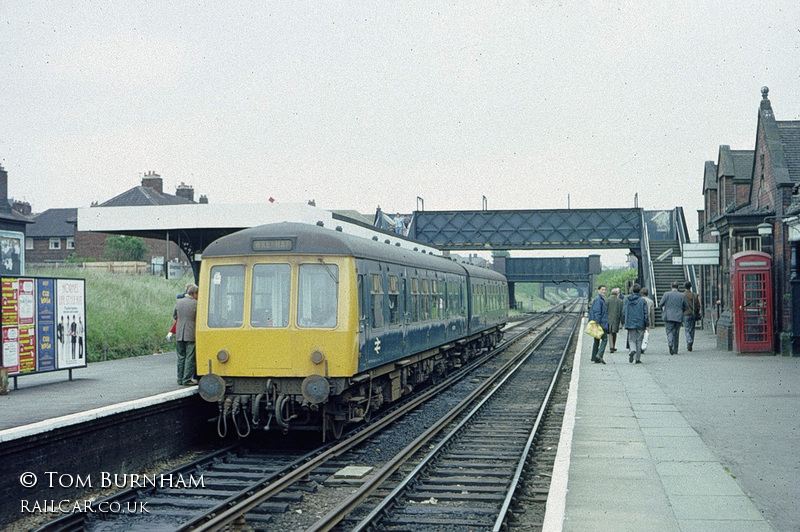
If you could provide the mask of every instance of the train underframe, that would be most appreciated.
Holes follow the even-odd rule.
[[[376,367],[352,377],[333,378],[315,374],[304,378],[275,377],[271,378],[203,376],[215,378],[226,391],[218,403],[217,433],[224,438],[234,430],[239,437],[246,437],[254,430],[287,432],[300,430],[321,432],[323,441],[339,438],[348,424],[370,420],[373,413],[429,383],[445,377],[482,352],[497,345],[503,337],[499,327],[464,339]],[[201,378],[201,396],[204,382]]]

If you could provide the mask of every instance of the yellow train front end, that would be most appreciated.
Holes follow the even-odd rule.
[[[219,403],[220,413],[219,432],[222,437],[232,428],[242,437],[255,427],[268,430],[319,429],[329,397],[358,371],[358,307],[355,263],[353,257],[265,253],[236,256],[204,256],[200,276],[197,321],[196,356],[200,394],[205,400]]]

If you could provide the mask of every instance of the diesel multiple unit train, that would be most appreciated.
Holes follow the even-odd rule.
[[[196,353],[200,396],[219,405],[218,431],[223,438],[232,426],[243,437],[253,428],[284,431],[320,430],[325,438],[338,438],[346,424],[369,419],[374,411],[412,391],[422,383],[444,375],[484,349],[493,347],[502,337],[501,327],[507,322],[508,291],[505,277],[494,271],[309,224],[279,223],[250,228],[216,240],[204,250],[199,282]]]

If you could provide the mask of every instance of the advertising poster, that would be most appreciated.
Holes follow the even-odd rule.
[[[0,231],[0,275],[24,275],[24,234],[20,232],[8,231]]]
[[[36,350],[35,329],[32,325],[30,326],[20,326],[18,330],[19,332],[19,373],[32,373],[36,371],[36,358],[35,354]]]
[[[58,369],[65,369],[82,366],[86,366],[85,339],[85,295],[83,279],[56,279],[56,301],[57,365]]]
[[[35,281],[32,279],[20,278],[18,283],[19,327],[19,373],[30,373],[36,371],[35,311]]]
[[[55,344],[56,340],[55,319],[55,281],[51,279],[37,279],[36,301],[37,305],[36,333],[37,345],[36,353],[37,359],[37,371],[41,372],[55,370]]]
[[[19,372],[19,361],[18,354],[19,350],[18,333],[18,327],[14,326],[2,326],[2,338],[3,346],[2,353],[3,365],[7,368],[9,375],[15,374]]]
[[[9,374],[15,374],[19,372],[19,325],[18,280],[9,278],[2,278],[0,281],[0,293],[2,297],[2,365],[7,368]]]

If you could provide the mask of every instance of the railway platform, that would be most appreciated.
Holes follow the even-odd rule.
[[[590,362],[592,339],[583,334],[576,356],[568,401],[545,520],[544,531],[739,531],[799,531],[795,503],[800,495],[800,448],[797,444],[800,410],[796,407],[800,388],[800,359],[777,356],[746,356],[716,349],[716,337],[709,331],[697,330],[693,351],[687,353],[683,329],[679,355],[669,356],[664,327],[651,330],[650,344],[640,364],[629,363],[623,335],[619,351],[605,354],[606,365]]]
[[[183,396],[197,393],[197,388],[179,386],[176,382],[176,354],[172,352],[103,362],[89,363],[87,367],[73,370],[73,380],[69,381],[67,372],[61,371],[31,375],[19,376],[17,389],[11,388],[8,395],[0,395],[0,442],[23,431],[27,434],[46,431],[52,428],[95,418],[121,411],[179,398]]]
[[[669,356],[663,327],[651,330],[650,345],[640,364],[629,364],[626,350],[605,354],[606,365],[590,362],[591,338],[581,335],[552,483],[545,522],[544,531],[750,531],[798,531],[795,506],[800,493],[800,445],[796,445],[800,416],[797,401],[800,388],[800,359],[776,356],[744,356],[716,349],[716,338],[708,331],[697,331],[693,352],[686,352],[682,330],[680,354]],[[19,378],[19,388],[0,398],[0,441],[159,402],[197,393],[197,389],[175,384],[175,352],[99,363],[75,371],[71,382],[63,371]]]

